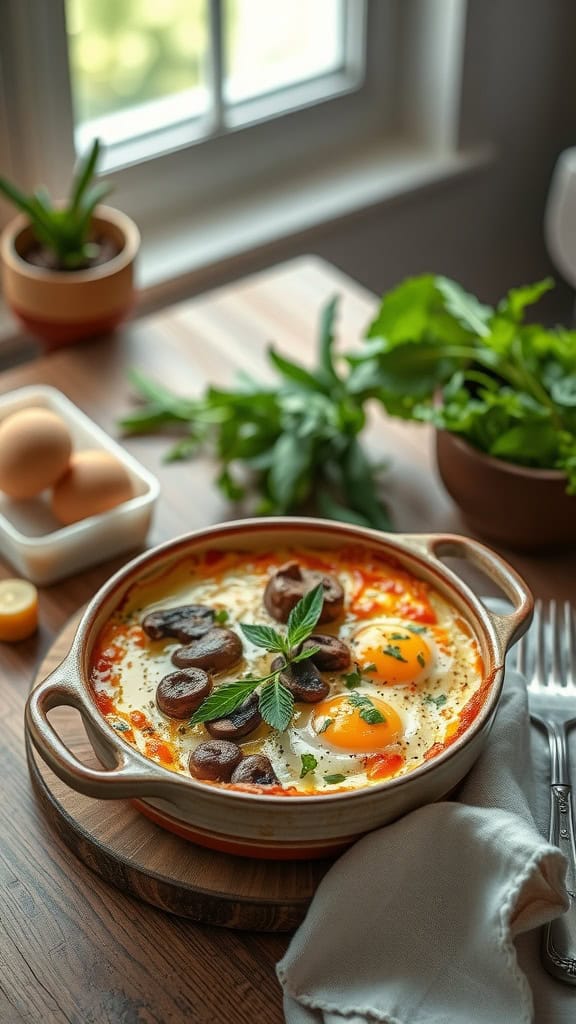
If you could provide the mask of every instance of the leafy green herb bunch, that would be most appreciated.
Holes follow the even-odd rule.
[[[267,356],[279,379],[267,386],[242,373],[235,387],[227,390],[210,386],[200,399],[184,399],[135,370],[130,378],[143,403],[119,422],[125,433],[142,433],[178,427],[184,435],[168,453],[168,460],[191,458],[200,450],[208,450],[220,464],[217,485],[229,500],[248,503],[255,514],[268,515],[308,512],[387,530],[392,529],[389,515],[379,496],[379,470],[369,462],[358,440],[367,420],[364,407],[372,389],[353,385],[357,372],[347,359],[336,360],[334,349],[334,324],[338,301],[335,297],[322,310],[316,367],[310,371],[270,347]]]
[[[88,153],[78,162],[71,185],[69,199],[63,204],[55,205],[44,188],[38,188],[29,196],[0,176],[0,193],[28,217],[32,231],[38,243],[54,254],[54,270],[77,270],[87,266],[99,253],[99,245],[89,239],[94,209],[112,189],[107,183],[93,183],[100,152],[100,141],[95,139]]]
[[[433,423],[438,428],[456,433],[480,450],[501,459],[529,467],[557,469],[567,473],[569,493],[576,493],[576,332],[560,326],[552,328],[525,322],[525,311],[554,285],[550,279],[509,291],[496,308],[485,305],[455,282],[440,276],[424,275],[408,279],[383,296],[377,315],[367,331],[364,350],[350,358],[354,369],[347,386],[354,392],[373,395],[393,416]]]

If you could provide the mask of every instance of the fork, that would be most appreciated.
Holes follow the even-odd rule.
[[[565,882],[570,905],[565,914],[545,926],[542,945],[542,961],[549,973],[570,984],[576,985],[576,848],[569,768],[567,737],[569,728],[576,723],[576,630],[573,610],[568,601],[560,605],[551,600],[547,606],[537,599],[531,628],[518,644],[517,668],[527,679],[530,716],[534,723],[547,733],[550,752],[551,773],[550,784],[550,842],[560,848],[569,863]]]

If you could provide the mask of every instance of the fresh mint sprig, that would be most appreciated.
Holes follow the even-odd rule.
[[[274,671],[261,678],[237,680],[220,686],[203,701],[189,722],[191,726],[222,717],[231,713],[245,701],[249,695],[260,687],[259,710],[265,723],[283,732],[291,720],[294,710],[294,696],[280,681],[280,674],[292,665],[309,658],[320,649],[317,645],[298,651],[299,647],[312,633],[321,615],[324,597],[323,585],[320,583],[300,600],[291,612],[287,624],[285,636],[272,627],[261,625],[241,624],[241,630],[251,643],[272,653],[280,653],[283,659],[282,664]]]

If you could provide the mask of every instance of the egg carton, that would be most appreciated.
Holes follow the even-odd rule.
[[[72,438],[74,450],[100,449],[112,454],[123,464],[132,481],[134,497],[103,513],[92,516],[68,526],[61,526],[52,515],[47,491],[32,499],[17,501],[0,492],[0,555],[21,575],[35,584],[43,585],[55,582],[131,549],[135,550],[145,541],[159,492],[157,479],[62,393],[51,386],[28,386],[0,396],[0,421],[15,412],[34,407],[47,409],[59,415],[67,425]]]

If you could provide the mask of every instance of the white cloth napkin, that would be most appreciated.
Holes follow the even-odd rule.
[[[538,833],[531,810],[530,734],[524,681],[511,670],[506,679],[498,714],[480,759],[466,778],[455,799],[428,805],[361,839],[336,862],[320,884],[307,915],[278,966],[287,1024],[453,1024],[474,1020],[475,1024],[529,1024],[535,1019],[531,987],[518,964],[514,938],[556,917],[566,909],[564,857]],[[558,1020],[576,1020],[576,992],[550,978],[551,986],[564,988],[565,1008],[570,1004],[570,1016],[558,1016]]]

